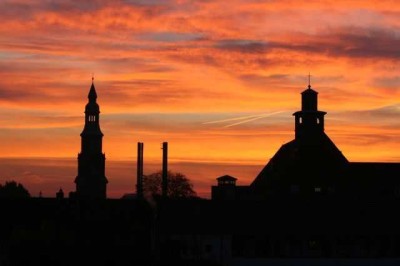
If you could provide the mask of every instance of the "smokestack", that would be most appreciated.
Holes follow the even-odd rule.
[[[167,142],[163,142],[162,151],[163,149],[163,155],[162,174],[162,195],[165,199],[167,196],[168,182],[167,178],[168,174],[168,144]]]
[[[136,187],[137,191],[137,198],[142,199],[143,197],[143,145],[144,147],[143,143],[139,142],[138,141],[137,152],[137,183]]]

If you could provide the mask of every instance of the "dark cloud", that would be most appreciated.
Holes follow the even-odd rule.
[[[267,52],[269,48],[271,48],[266,42],[254,40],[243,40],[237,39],[235,40],[221,40],[217,42],[216,43],[214,47],[221,50],[237,52],[244,53],[263,53]]]
[[[65,40],[67,43],[76,39],[77,35],[77,31],[92,35],[96,34],[100,35],[104,34],[103,29],[108,30],[107,36],[112,35],[115,44],[116,37],[122,33],[127,34],[127,30],[143,31],[152,25],[151,21],[163,16],[168,9],[163,5],[157,5],[155,1],[147,1],[155,4],[145,5],[142,1],[131,1],[131,3],[121,0],[110,1],[106,0],[92,0],[88,1],[74,0],[62,0],[20,1],[6,0],[0,2],[0,21],[26,29],[25,36],[40,32],[40,37],[44,37],[50,35],[62,37],[67,35],[72,37]]]
[[[0,3],[0,17],[3,19],[13,19],[17,17],[22,20],[27,20],[31,19],[34,15],[40,12],[44,12],[48,11],[53,12],[72,12],[76,11],[87,12],[91,12],[99,9],[106,5],[108,1],[104,0],[92,0],[88,1],[72,0],[58,0],[56,1],[52,0],[30,1],[17,1],[5,0]]]
[[[176,42],[193,41],[200,40],[204,38],[205,37],[201,34],[197,33],[189,33],[169,32],[156,32],[152,33],[145,33],[138,35],[139,39],[140,39],[159,42]]]
[[[49,0],[46,0],[42,1],[38,1],[41,2],[41,6],[40,6],[42,10],[57,11],[75,11],[77,10],[85,12],[89,12],[94,11],[101,8],[102,7],[108,3],[110,1],[102,0],[92,0],[88,1],[72,0],[63,0],[59,1]]]
[[[328,53],[335,55],[364,58],[383,58],[396,59],[400,58],[400,52],[399,48],[400,44],[400,40],[399,35],[392,31],[381,29],[376,29],[372,30],[368,29],[358,29],[354,30],[350,30],[335,34],[332,37],[333,40],[340,40],[339,44],[335,44],[328,48]]]
[[[396,59],[400,58],[400,39],[399,35],[394,31],[386,29],[345,28],[334,30],[327,32],[321,32],[318,34],[312,35],[302,34],[304,35],[295,34],[295,40],[285,41],[274,40],[269,42],[256,40],[220,40],[215,43],[215,48],[227,51],[239,52],[244,54],[251,53],[267,53],[277,49],[287,50],[311,53],[324,54],[331,56],[338,56],[358,58],[377,58]]]
[[[174,3],[174,1],[172,0],[122,0],[122,3],[132,5],[147,6],[162,5],[166,5]]]
[[[40,100],[40,98],[44,96],[43,95],[40,91],[30,88],[30,89],[14,87],[10,86],[9,87],[5,87],[0,85],[0,100],[20,101],[23,102],[27,100],[27,99],[36,100]]]
[[[263,89],[267,88],[270,90],[279,90],[286,89],[291,90],[294,88],[305,87],[308,82],[308,76],[305,72],[304,75],[280,74],[264,75],[252,74],[248,74],[239,76],[239,79],[247,85],[257,88],[261,88]],[[344,76],[316,76],[318,77],[311,76],[311,84],[318,84],[318,87],[324,86],[325,84],[333,85],[331,84],[344,81]]]

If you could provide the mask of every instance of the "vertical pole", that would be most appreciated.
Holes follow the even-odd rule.
[[[138,142],[137,151],[137,186],[136,184],[137,192],[137,198],[139,198],[139,199],[143,198],[143,144],[144,143]]]
[[[168,144],[167,142],[163,142],[162,151],[163,149],[162,175],[162,195],[165,199],[167,196],[168,186],[168,182],[167,178],[168,174]]]

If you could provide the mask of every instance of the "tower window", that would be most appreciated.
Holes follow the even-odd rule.
[[[316,187],[315,186],[314,191],[317,193],[321,192],[321,187]]]
[[[299,123],[302,124],[302,117],[299,118]]]
[[[317,118],[317,124],[320,124],[320,120],[321,119]]]

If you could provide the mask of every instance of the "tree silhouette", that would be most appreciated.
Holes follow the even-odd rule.
[[[6,181],[4,185],[0,184],[0,198],[29,198],[30,196],[30,194],[26,188],[20,183],[18,183],[14,181]]]
[[[167,179],[168,183],[167,196],[171,198],[190,198],[198,196],[193,189],[193,185],[189,179],[183,174],[178,172],[174,173],[175,172],[168,171]],[[162,170],[143,177],[143,185],[144,193],[148,195],[157,196],[161,196],[162,186]]]

